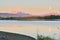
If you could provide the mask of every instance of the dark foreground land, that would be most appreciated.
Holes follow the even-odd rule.
[[[0,40],[55,40],[54,39],[49,37],[45,37],[41,35],[39,36],[38,34],[37,39],[34,38],[29,36],[19,34],[7,32],[0,31]]]
[[[0,40],[36,40],[36,39],[25,35],[17,34],[13,33],[5,32],[0,31]]]

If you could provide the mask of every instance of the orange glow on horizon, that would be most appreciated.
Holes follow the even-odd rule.
[[[7,12],[5,13],[10,13],[15,14],[19,12],[32,14],[33,15],[42,15],[40,16],[47,15],[53,15],[51,14],[56,15],[60,15],[60,11],[55,11],[57,10],[54,11],[50,10],[52,11],[47,10],[49,11],[45,10],[46,11],[42,10],[38,11],[40,10],[36,11],[38,10],[33,11],[35,10],[24,10],[15,9],[11,10],[4,10],[6,11],[0,10],[0,12],[4,13]]]
[[[14,10],[12,11],[11,12],[11,13],[15,13],[18,12]]]

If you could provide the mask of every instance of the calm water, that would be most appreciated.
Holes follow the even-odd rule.
[[[33,25],[38,26],[44,26],[42,25],[47,26],[60,26],[60,22],[58,21],[20,21],[8,20],[0,20],[0,25],[13,25],[11,24],[20,25],[31,25],[35,26]]]
[[[33,37],[35,37],[36,39],[37,34],[36,36],[37,32],[39,35],[43,35],[53,37],[57,39],[60,37],[59,34],[60,36],[60,22],[58,21],[20,21],[8,20],[0,20],[0,31],[6,31],[15,33],[27,35]]]

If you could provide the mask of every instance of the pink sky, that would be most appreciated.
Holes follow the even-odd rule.
[[[58,12],[59,15],[60,13],[60,7],[59,3],[60,5],[60,0],[0,0],[0,12],[11,12],[15,13],[16,12],[22,12],[29,13],[35,15],[45,15],[50,14],[56,12]],[[57,14],[58,13],[56,13],[56,14]]]

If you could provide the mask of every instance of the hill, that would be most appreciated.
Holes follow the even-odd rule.
[[[0,13],[0,17],[26,17],[33,16],[31,14],[25,13],[15,13],[17,14],[9,13]]]

